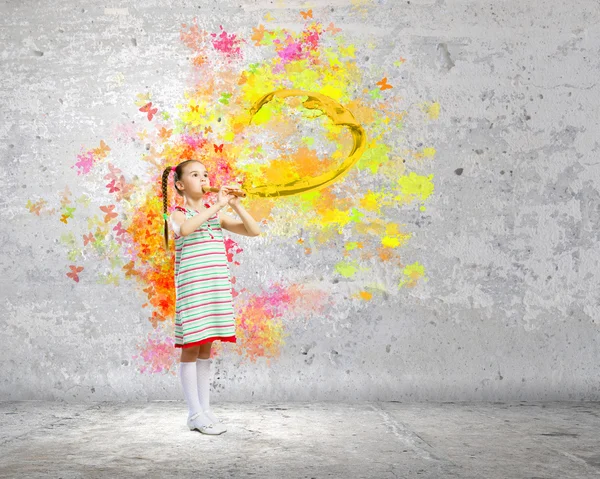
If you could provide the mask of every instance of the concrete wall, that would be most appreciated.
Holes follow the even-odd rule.
[[[292,400],[416,400],[599,399],[600,162],[598,158],[600,16],[597,1],[495,2],[445,0],[311,2],[312,19],[304,2],[198,2],[3,2],[0,6],[0,120],[2,272],[2,399],[122,400],[183,398],[176,372],[178,353],[172,345],[172,318],[161,314],[173,307],[167,279],[126,276],[132,246],[140,248],[140,224],[132,225],[133,211],[162,213],[162,204],[147,199],[157,184],[158,167],[176,163],[155,147],[166,145],[162,127],[181,135],[179,105],[190,102],[183,93],[223,75],[218,65],[251,75],[252,64],[273,62],[275,49],[252,39],[261,26],[299,32],[314,20],[324,28],[318,48],[323,64],[304,69],[316,71],[315,92],[332,72],[347,72],[346,80],[335,79],[341,101],[364,126],[368,140],[366,153],[344,178],[315,196],[244,200],[264,231],[257,239],[232,234],[232,269],[239,322],[238,344],[213,344],[215,376],[211,401]],[[224,87],[217,84],[205,92],[225,116],[245,86],[231,82]],[[216,141],[239,147],[228,159],[255,162],[248,140],[230,137]],[[314,131],[314,144],[293,136],[291,155],[302,146],[318,149],[320,158],[336,150]],[[160,245],[162,223],[150,223],[156,257],[168,261]],[[118,217],[105,222],[100,206],[115,204]],[[150,101],[159,110],[151,121],[140,109]],[[119,197],[106,186],[112,180],[130,193]],[[218,101],[223,89],[234,93],[230,105]],[[216,35],[194,44],[202,30]],[[336,53],[341,63],[336,69],[327,51]],[[119,240],[116,221],[129,232]],[[76,282],[70,266],[83,267]],[[246,94],[261,94],[261,82]],[[241,54],[230,52],[238,39]],[[264,77],[262,93],[270,91]]]

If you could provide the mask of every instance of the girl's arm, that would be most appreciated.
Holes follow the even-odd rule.
[[[236,219],[224,213],[220,213],[219,216],[221,227],[234,233],[252,237],[259,236],[261,233],[258,223],[254,219],[244,208],[241,204],[236,205],[234,204],[230,206],[240,217],[242,221]]]
[[[180,236],[186,236],[192,233],[211,217],[223,208],[217,202],[210,207],[190,218],[186,219],[184,213],[177,210],[172,215],[174,222],[180,226]]]

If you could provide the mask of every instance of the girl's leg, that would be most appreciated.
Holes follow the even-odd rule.
[[[207,343],[201,344],[201,345],[197,347],[199,348],[197,354],[196,353],[197,358],[202,359],[206,359],[210,358],[212,343],[213,342],[209,342]]]
[[[212,342],[201,345],[198,353],[197,364],[197,373],[198,395],[200,404],[204,413],[214,422],[219,422],[218,418],[214,415],[210,409],[210,385],[213,375],[211,369],[212,361],[210,357]]]
[[[197,390],[198,389],[197,372],[196,359],[198,355],[198,346],[194,347],[182,348],[181,355],[181,360],[179,370],[180,378],[188,408],[188,419],[194,415],[202,412],[202,407],[199,401]],[[195,420],[202,426],[208,425],[211,420],[202,413]]]

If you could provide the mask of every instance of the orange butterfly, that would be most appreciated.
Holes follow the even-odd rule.
[[[114,203],[113,205],[105,206],[100,206],[101,210],[106,213],[104,220],[105,223],[110,222],[112,218],[116,218],[118,215],[112,211],[115,207]]]
[[[36,203],[32,203],[29,199],[26,205],[26,206],[32,214],[33,213],[34,213],[39,216],[40,215],[40,211],[42,207],[46,202],[44,199],[39,199]]]
[[[152,285],[147,288],[146,288],[142,290],[147,293],[149,299],[151,299],[153,295],[154,297],[155,292]]]
[[[111,150],[106,143],[102,140],[100,140],[100,147],[95,149],[91,149],[96,157],[103,158],[107,156],[107,152]]]
[[[342,29],[334,27],[334,25],[332,21],[326,29],[326,31],[328,31],[332,33],[333,34],[335,34],[343,30]]]
[[[74,281],[79,282],[79,278],[78,273],[82,272],[84,268],[84,267],[81,266],[77,267],[74,265],[70,265],[71,272],[66,273],[66,275],[74,280]]]
[[[163,126],[160,130],[159,135],[161,139],[166,139],[170,137],[172,133],[173,130],[171,129],[168,130],[164,127]]]
[[[311,18],[313,18],[312,13],[312,9],[307,10],[309,11],[303,12],[305,11],[300,11],[300,12],[304,19]]]
[[[394,87],[387,83],[387,77],[384,77],[383,79],[378,82],[377,83],[377,84],[380,88],[381,91],[385,91],[384,90],[393,88]]]
[[[265,31],[264,25],[260,24],[257,28],[252,27],[253,33],[250,39],[255,41],[255,46],[260,46],[260,43],[264,37]]]
[[[134,267],[134,261],[132,260],[127,264],[123,266],[123,270],[125,270],[125,276],[127,277],[131,276],[135,274]]]
[[[68,222],[67,218],[70,217],[66,214],[63,214],[60,219],[60,221],[66,224],[68,223]]]
[[[145,105],[138,110],[142,112],[147,112],[148,114],[147,116],[149,121],[151,121],[153,117],[153,115],[157,113],[157,108],[152,109],[152,102],[150,102]]]
[[[194,113],[199,113],[199,105],[190,105],[190,111]]]
[[[86,236],[85,234],[83,235],[84,241],[84,246],[95,239],[93,233],[90,232],[89,235]]]
[[[218,146],[215,144],[213,144],[215,151],[216,152],[222,152],[223,150],[223,145],[225,144],[222,144]]]
[[[210,126],[206,127],[205,126],[204,133],[207,134],[209,132],[213,132],[212,127]]]

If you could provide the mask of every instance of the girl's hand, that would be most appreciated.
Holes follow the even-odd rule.
[[[228,193],[230,188],[225,186],[223,186],[219,189],[217,197],[217,204],[222,207],[226,206],[231,200],[234,196],[234,195]]]
[[[239,197],[235,195],[231,195],[232,197],[228,202],[229,205],[233,207],[236,207],[240,205],[240,197]]]

